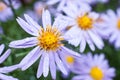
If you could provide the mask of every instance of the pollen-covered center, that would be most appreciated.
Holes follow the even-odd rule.
[[[72,56],[66,56],[66,62],[69,64],[73,64],[74,62],[74,57]]]
[[[97,67],[93,67],[90,71],[90,75],[93,79],[94,80],[102,80],[103,76],[103,73],[101,69]]]
[[[0,2],[0,12],[6,9],[8,7],[2,2]]]
[[[77,23],[79,27],[80,28],[84,30],[87,30],[92,28],[93,21],[89,16],[88,18],[88,14],[86,14],[80,17],[77,17]]]
[[[118,18],[117,27],[120,31],[120,19],[119,20]]]
[[[50,27],[52,26],[47,26],[47,28],[45,29],[42,28],[40,34],[39,32],[40,35],[38,37],[38,44],[43,50],[50,51],[55,51],[61,46],[62,46],[61,40],[63,40],[62,36],[61,38],[61,33],[55,28]]]

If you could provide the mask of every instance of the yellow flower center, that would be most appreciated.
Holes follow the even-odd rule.
[[[0,2],[0,12],[7,8],[7,6],[2,2]]]
[[[38,45],[43,49],[46,51],[56,51],[59,47],[63,45],[61,42],[63,39],[61,36],[61,33],[56,29],[58,28],[53,28],[50,26],[46,26],[48,27],[44,30],[42,27],[40,34],[39,32],[38,41]]]
[[[119,20],[118,18],[117,27],[120,31],[120,19]]]
[[[69,64],[73,64],[74,62],[74,58],[71,56],[66,56],[66,62]]]
[[[80,28],[84,30],[87,30],[92,28],[93,20],[90,18],[89,18],[87,14],[83,15],[82,17],[78,17],[77,19],[77,23]]]
[[[93,67],[90,72],[90,76],[94,79],[92,80],[102,80],[103,76],[103,74],[102,70],[97,67]]]

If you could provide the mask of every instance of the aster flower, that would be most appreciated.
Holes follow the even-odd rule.
[[[75,69],[75,65],[76,66],[81,62],[79,61],[83,61],[80,59],[82,58],[74,55],[69,54],[69,53],[64,51],[64,52],[61,53],[60,57],[62,60],[68,73],[68,74]],[[67,76],[69,75],[64,75]],[[65,53],[66,53],[66,54],[65,55]]]
[[[119,38],[120,30],[120,9],[117,9],[117,13],[116,14],[113,10],[109,10],[108,9],[107,14],[102,14],[101,17],[103,21],[100,25],[102,25],[104,33],[105,36],[107,34],[108,35],[108,39],[110,43],[114,44],[115,48],[120,48],[120,36]]]
[[[13,78],[12,76],[8,76],[4,74],[7,73],[11,72],[19,67],[17,66],[19,65],[12,65],[14,66],[4,67],[0,68],[0,80],[19,80],[15,78]],[[2,54],[4,55],[1,55],[3,51],[5,46],[3,45],[4,44],[0,45],[0,56],[1,54],[0,59],[0,64],[3,63],[10,54],[11,50],[9,49],[4,53]]]
[[[0,2],[0,21],[5,21],[11,18],[13,15],[11,8],[6,5],[6,4],[1,1]]]
[[[67,39],[69,43],[75,46],[81,45],[80,46],[80,52],[83,52],[85,49],[87,43],[92,51],[96,50],[95,49],[95,45],[98,49],[102,49],[104,46],[103,40],[102,40],[101,36],[99,36],[97,31],[102,29],[99,27],[101,26],[97,26],[97,21],[95,21],[99,18],[99,14],[95,12],[91,12],[90,8],[84,6],[84,8],[75,6],[76,5],[70,4],[68,5],[70,6],[64,7],[63,12],[64,10],[64,13],[68,16],[64,16],[60,19],[64,18],[62,19],[66,22],[69,22],[68,26],[71,26],[71,28],[67,31],[65,35],[70,37],[66,38],[66,41]]]
[[[104,54],[97,55],[97,54],[93,56],[91,55],[93,54],[89,53],[86,55],[82,55],[84,61],[81,63],[80,62],[80,67],[76,67],[75,73],[79,75],[76,76],[72,78],[74,79],[71,80],[114,80],[112,79],[115,75],[115,69],[114,68],[110,68],[108,62],[105,58]]]
[[[35,37],[29,37],[22,40],[12,41],[9,45],[10,47],[17,48],[26,48],[36,46],[33,50],[29,52],[27,56],[21,61],[19,65],[22,70],[25,70],[31,66],[34,62],[40,58],[40,61],[37,72],[37,78],[38,78],[43,74],[44,77],[48,77],[47,76],[50,70],[52,78],[55,79],[56,77],[56,69],[57,69],[56,65],[57,65],[59,69],[63,74],[67,74],[67,70],[65,68],[61,59],[60,58],[61,53],[64,51],[68,52],[69,54],[79,56],[79,54],[70,50],[63,46],[63,43],[60,41],[64,40],[64,36],[62,32],[62,27],[66,26],[66,24],[63,25],[63,22],[60,21],[59,18],[56,18],[52,26],[51,23],[51,16],[48,10],[44,11],[43,11],[42,15],[42,19],[43,27],[40,27],[32,18],[25,14],[25,17],[26,21],[25,21],[19,17],[18,17],[17,21],[24,30],[31,35]],[[65,52],[64,54],[66,54]]]

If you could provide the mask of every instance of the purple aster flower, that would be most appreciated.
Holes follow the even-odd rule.
[[[89,53],[86,55],[82,55],[84,61],[81,63],[80,62],[80,67],[76,66],[76,70],[74,72],[79,75],[75,76],[75,78],[74,76],[72,80],[112,80],[112,79],[115,75],[115,69],[114,68],[110,68],[108,62],[105,58],[104,54],[97,55],[97,54],[93,56],[91,55],[93,54]]]
[[[119,7],[115,13],[113,10],[108,10],[106,14],[102,14],[101,16],[102,20],[103,20],[100,24],[103,29],[103,31],[102,29],[103,35],[107,36],[105,35],[109,36],[107,38],[111,44],[112,43],[115,47],[116,48],[118,48],[116,49],[120,48],[120,36],[119,38],[120,30],[120,9]]]
[[[72,55],[79,56],[79,54],[70,50],[63,46],[62,40],[66,39],[65,38],[64,34],[62,32],[62,28],[63,30],[65,25],[66,27],[66,25],[63,21],[59,20],[59,17],[55,19],[55,21],[52,26],[51,23],[51,16],[48,10],[44,11],[43,9],[42,18],[43,27],[42,27],[35,22],[32,18],[27,15],[24,15],[26,20],[26,21],[18,17],[17,21],[20,25],[25,31],[33,36],[34,37],[29,37],[21,40],[13,41],[9,44],[10,47],[17,48],[26,48],[36,46],[33,50],[29,52],[27,56],[21,61],[19,65],[22,70],[26,70],[28,68],[36,61],[40,58],[40,61],[37,72],[37,78],[38,78],[43,74],[44,77],[48,77],[47,76],[50,70],[51,74],[51,75],[53,79],[56,79],[56,72],[57,66],[61,72],[65,74],[68,74],[60,57],[61,53],[65,52],[64,51]],[[65,54],[67,53],[63,53]]]
[[[74,55],[72,55],[67,52],[63,51],[63,53],[61,53],[60,57],[62,60],[68,73],[69,73],[74,70],[77,65],[83,60],[80,59],[82,58]],[[66,75],[64,76],[69,76],[67,75]]]

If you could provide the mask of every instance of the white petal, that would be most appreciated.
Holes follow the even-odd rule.
[[[115,47],[118,48],[120,47],[120,37],[118,37],[115,43]]]
[[[43,67],[44,57],[44,53],[43,53],[40,60],[37,72],[37,78],[38,78],[42,75],[43,71]]]
[[[49,53],[45,53],[45,55],[43,65],[43,76],[46,77],[47,77],[47,76],[49,72]]]
[[[120,18],[120,8],[118,8],[117,10],[117,14]]]
[[[84,38],[85,37],[83,37],[80,44],[80,52],[84,52],[86,46],[86,42]]]
[[[49,11],[47,10],[44,11],[43,9],[42,17],[42,21],[44,29],[46,29],[46,26],[50,25],[51,27],[51,16]]]
[[[47,2],[48,5],[52,5],[55,4],[61,0],[51,0]]]
[[[17,64],[15,65],[9,66],[0,68],[0,73],[8,73],[13,71],[19,68],[19,65]]]
[[[88,44],[91,50],[94,51],[95,49],[95,47],[89,36],[86,34],[85,33],[86,41]]]
[[[111,36],[109,40],[111,43],[115,41],[118,37],[118,33],[119,34],[116,30],[116,32],[114,32]]]
[[[58,55],[58,53],[54,53],[55,55],[55,60],[58,67],[63,74],[67,75],[68,74],[63,64]]]
[[[36,30],[34,28],[21,18],[19,16],[18,19],[16,19],[20,26],[28,33],[34,36],[37,36],[38,35],[38,31],[37,33]]]
[[[114,11],[112,10],[108,10],[107,13],[108,15],[113,21],[117,19],[115,18],[118,16],[116,16]]]
[[[114,77],[115,75],[115,68],[110,68],[105,72],[108,77]]]
[[[68,22],[64,20],[63,19],[62,17],[64,16],[61,15],[56,18],[55,19],[53,25],[53,27],[57,27],[60,31],[64,30],[68,25]]]
[[[37,45],[37,38],[35,37],[29,37],[31,38],[27,38],[20,40],[18,40],[10,42],[9,46],[15,48],[25,48],[32,47]]]
[[[81,30],[76,26],[73,27],[63,35],[67,37],[64,39],[69,40],[73,38],[79,38],[77,37],[81,34]]]
[[[50,63],[50,70],[52,78],[53,79],[55,80],[56,78],[56,69],[55,58],[53,53],[49,53]]]
[[[103,40],[96,34],[91,31],[88,31],[88,33],[91,38],[91,39],[94,43],[99,49],[102,49],[104,46]]]
[[[79,38],[73,38],[75,39],[68,40],[68,42],[76,47],[78,46],[80,42]]]
[[[60,0],[62,1],[58,4],[57,11],[61,12],[60,11],[64,8],[65,2],[65,0]]]
[[[89,17],[90,17],[95,20],[99,18],[99,14],[95,12],[91,12],[89,15]]]
[[[79,53],[76,52],[71,50],[72,49],[65,48],[67,47],[62,46],[62,51],[69,54],[80,57]]]
[[[40,47],[38,46],[36,47],[25,56],[19,64],[20,65],[22,66],[28,63],[30,61],[28,60],[32,60],[31,59],[38,50],[39,52]]]
[[[40,25],[37,23],[30,17],[26,14],[25,15],[24,14],[25,18],[29,24],[33,27],[36,32],[40,29]]]
[[[11,51],[9,48],[0,58],[0,63],[4,62],[9,55],[10,55]]]
[[[3,80],[18,80],[18,79],[11,76],[3,75],[5,74],[0,74],[0,79]]]
[[[28,68],[34,63],[38,60],[38,57],[39,59],[42,53],[42,52],[39,47],[38,49],[28,62],[22,67],[22,70],[26,70]]]
[[[73,18],[77,17],[76,16],[75,12],[76,13],[74,10],[70,10],[72,9],[68,7],[64,7],[62,10],[66,13],[64,14],[68,14],[66,15]],[[73,13],[73,11],[74,11],[74,12]]]

